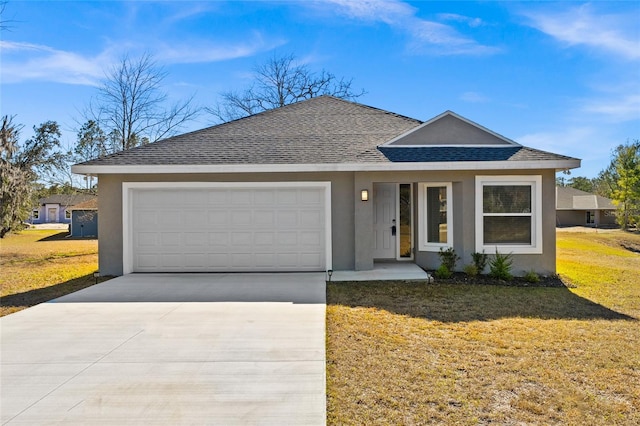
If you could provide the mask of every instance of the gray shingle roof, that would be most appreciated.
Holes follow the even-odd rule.
[[[201,130],[173,137],[151,144],[83,163],[85,165],[151,165],[174,164],[299,164],[365,162],[386,162],[385,158],[375,147],[419,125],[420,121],[378,109],[326,96],[322,96]]]
[[[570,187],[556,187],[556,208],[559,210],[615,210],[616,208],[611,199]]]
[[[95,195],[85,194],[74,194],[70,195],[62,194],[56,194],[43,198],[39,199],[38,202],[40,205],[49,204],[58,204],[64,206],[73,206],[80,203],[97,198]]]
[[[319,164],[459,161],[497,161],[560,160],[571,158],[523,147],[481,148],[412,147],[408,148],[379,146],[421,125],[421,121],[379,109],[327,96],[321,96],[230,122],[162,140],[157,142],[80,164],[86,166],[186,165]]]

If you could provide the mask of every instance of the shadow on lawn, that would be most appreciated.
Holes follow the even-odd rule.
[[[327,283],[327,305],[341,305],[353,307],[369,307],[381,309],[398,314],[445,322],[457,322],[493,320],[503,318],[576,319],[635,320],[637,319],[617,312],[574,294],[566,288],[530,288],[497,286],[430,284],[431,285],[397,282],[351,282],[347,284]]]
[[[65,282],[46,287],[0,297],[0,309],[3,315],[22,309],[37,305],[96,284],[93,274],[86,274],[88,275],[69,280]],[[97,282],[102,282],[111,278],[109,277],[100,277]]]
[[[63,231],[40,239],[36,242],[60,241],[64,241],[85,240],[95,240],[98,238],[94,236],[90,237],[71,237],[69,231]]]

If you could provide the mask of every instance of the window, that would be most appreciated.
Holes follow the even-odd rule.
[[[479,253],[483,250],[493,254],[496,250],[505,253],[542,253],[541,176],[476,176],[476,249]]]
[[[32,215],[33,219],[39,219],[39,210],[33,210],[33,211]]]
[[[587,211],[586,214],[586,224],[594,224],[595,222],[595,211]]]
[[[65,212],[65,218],[67,219],[71,219],[71,211],[67,210]]]
[[[419,216],[421,223],[419,247],[423,251],[439,251],[440,248],[447,248],[453,246],[453,216],[451,200],[452,200],[452,184],[450,183],[421,183],[419,187]]]

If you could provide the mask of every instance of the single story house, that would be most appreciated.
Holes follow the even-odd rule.
[[[33,207],[28,223],[33,224],[56,223],[68,224],[71,223],[71,214],[70,207],[85,201],[96,198],[95,195],[85,194],[56,194],[38,200],[38,204]]]
[[[458,266],[471,262],[472,252],[514,253],[514,271],[533,270],[543,273],[555,273],[555,172],[580,167],[579,159],[528,148],[448,110],[427,122],[329,96],[322,96],[194,132],[188,133],[72,166],[73,173],[98,176],[100,188],[99,207],[99,273],[117,275],[135,272],[196,272],[370,270],[378,261],[408,261],[430,270],[440,265],[438,251],[452,246],[462,259]]]
[[[610,199],[583,191],[570,187],[559,187],[556,187],[556,222],[557,226],[582,226],[599,227],[604,226],[608,227],[617,226],[616,221],[616,213],[617,208]]]
[[[98,199],[94,197],[91,199],[75,205],[70,208],[71,214],[71,224],[70,235],[73,237],[97,237],[98,233]]]

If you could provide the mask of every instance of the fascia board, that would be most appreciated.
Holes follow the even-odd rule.
[[[561,160],[501,161],[438,162],[405,162],[393,163],[389,162],[373,163],[344,163],[322,164],[280,164],[222,165],[74,165],[71,169],[72,173],[88,175],[111,174],[184,174],[207,173],[265,173],[288,172],[342,172],[365,171],[423,171],[506,170],[551,169],[558,171],[572,169],[580,167],[581,161],[577,159],[565,159]]]

